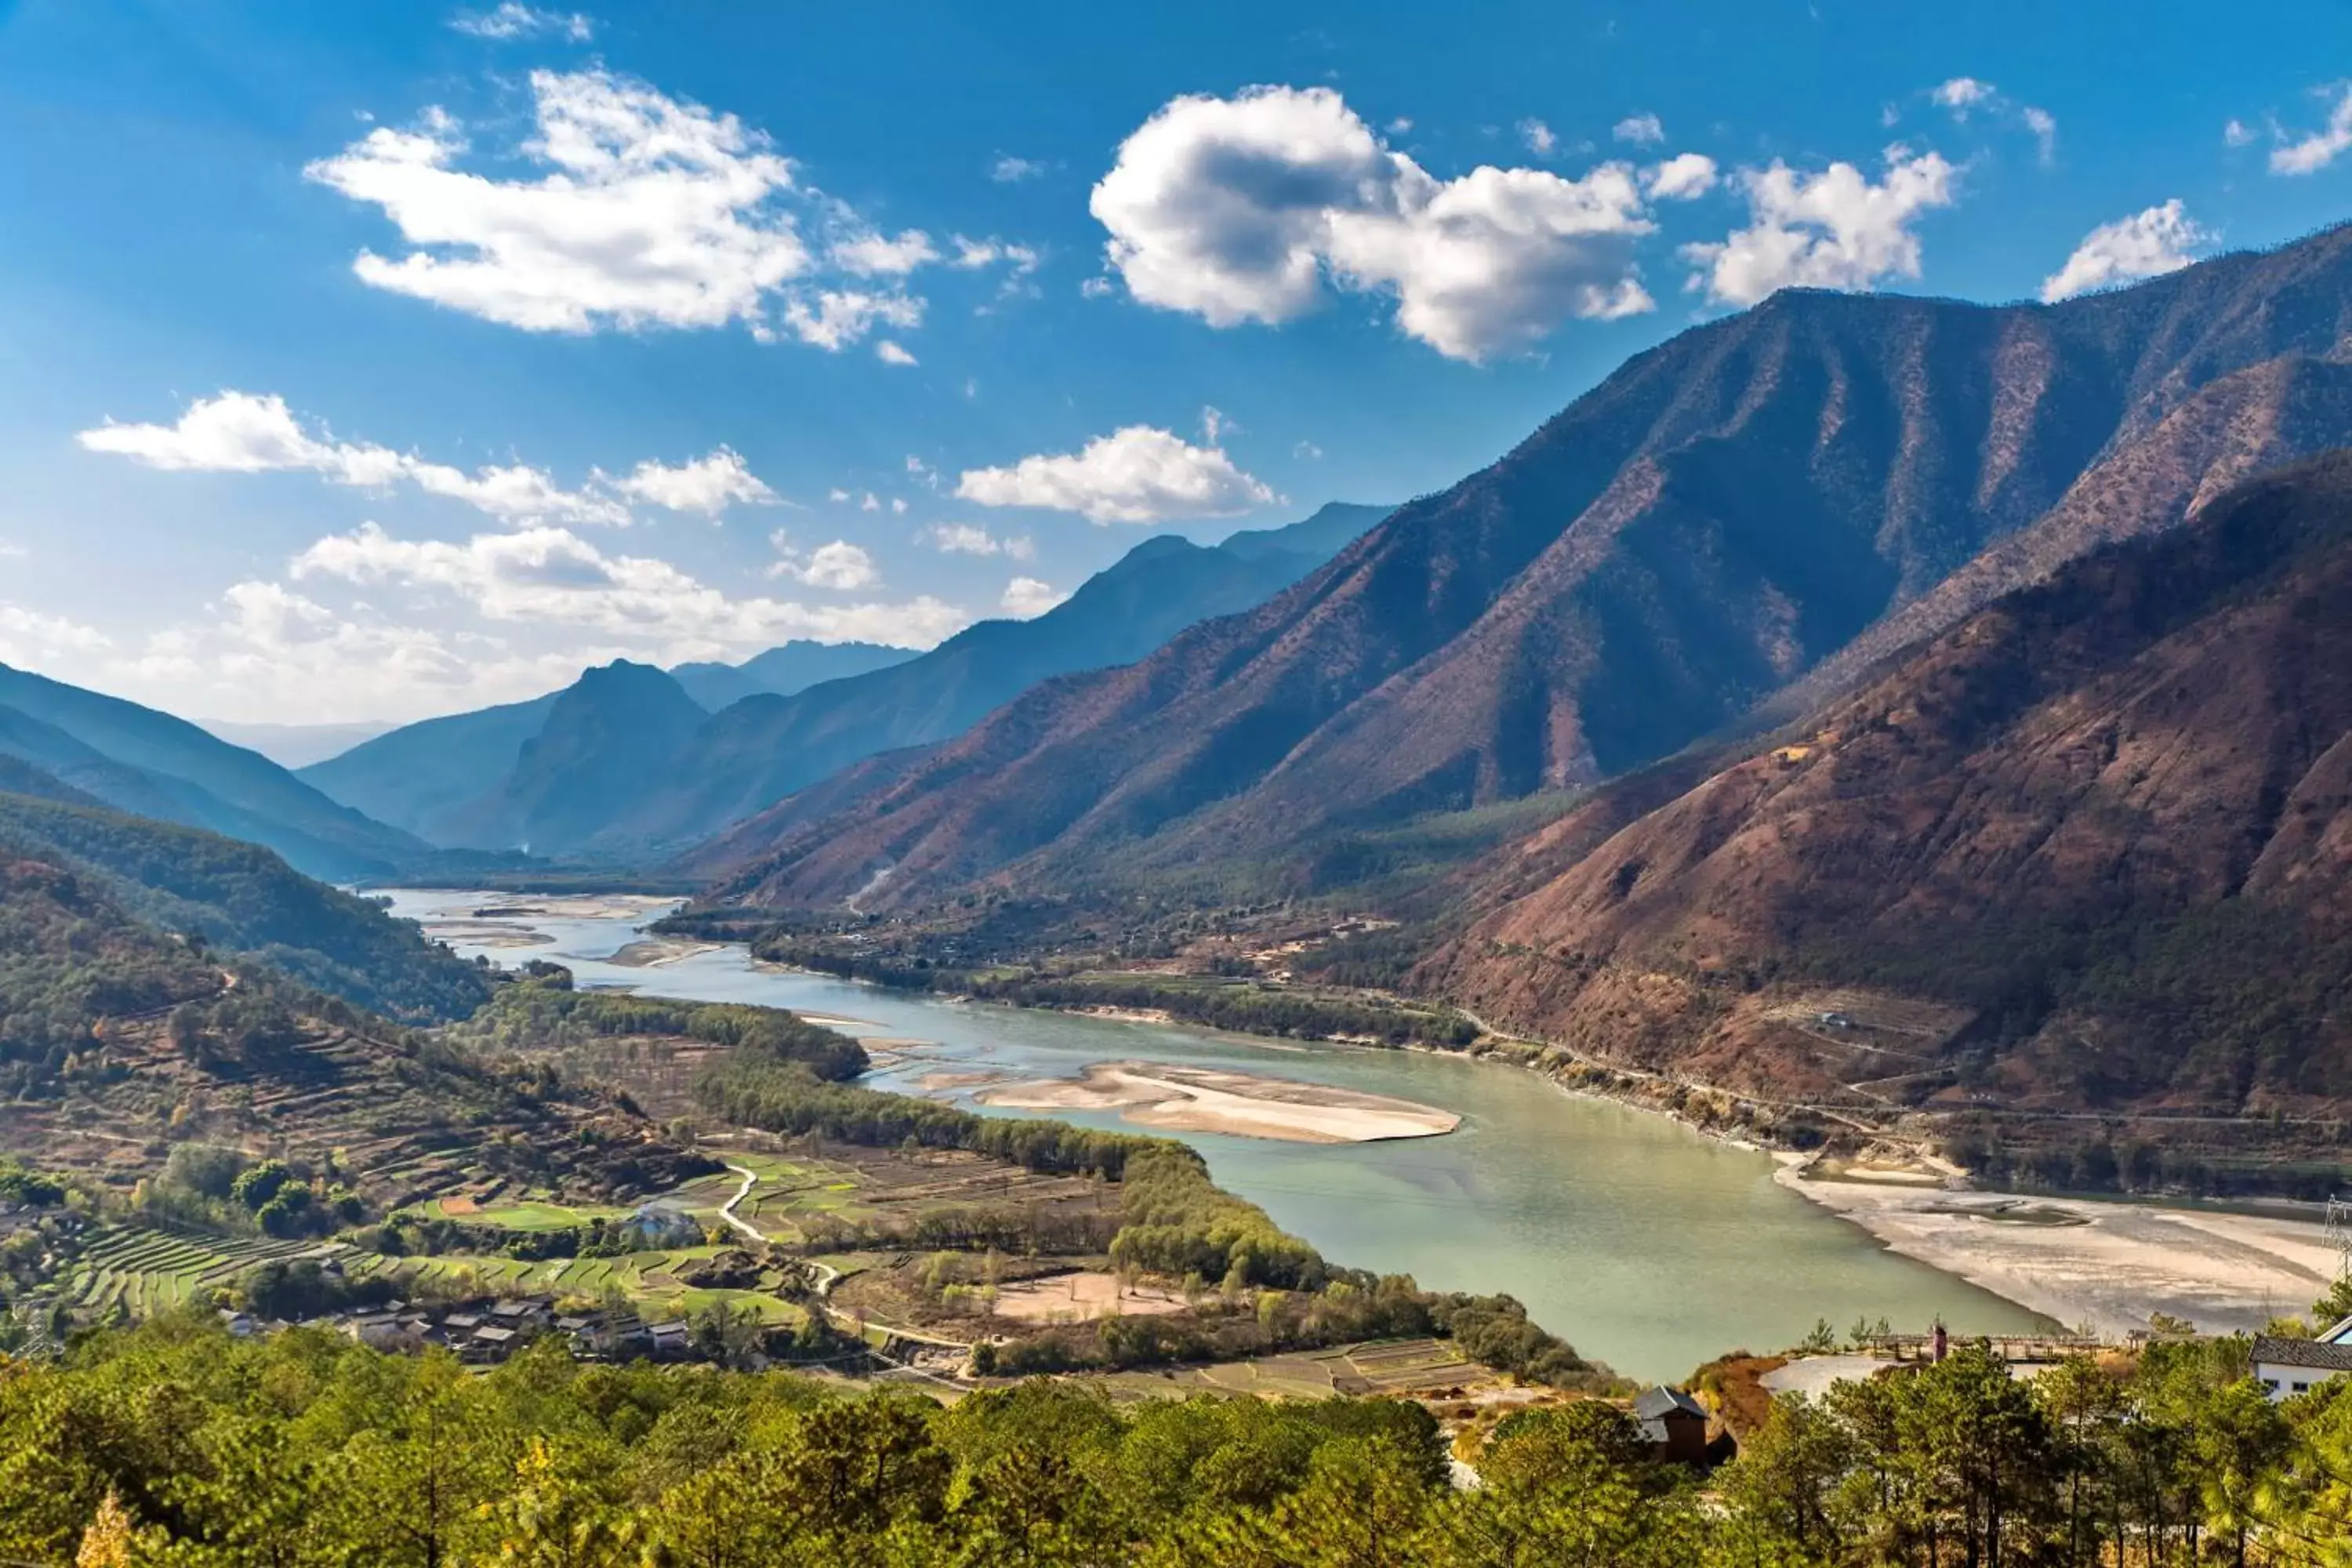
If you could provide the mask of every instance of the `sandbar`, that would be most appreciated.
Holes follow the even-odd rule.
[[[1180,1067],[1164,1063],[1126,1061],[1091,1064],[1078,1079],[1034,1080],[986,1089],[976,1098],[987,1105],[1012,1109],[1117,1110],[1127,1122],[1165,1130],[1213,1132],[1304,1142],[1341,1143],[1433,1136],[1453,1131],[1462,1120],[1455,1113],[1393,1098],[1231,1070]]]
[[[1805,1180],[1802,1159],[1786,1155],[1776,1180],[1858,1225],[1897,1252],[1953,1274],[2072,1329],[2085,1326],[2108,1336],[2147,1327],[2153,1312],[2185,1319],[2209,1332],[2256,1331],[2273,1316],[2302,1316],[2335,1277],[2337,1259],[2316,1220],[2000,1193],[1906,1187],[1882,1182]]]
[[[638,940],[628,943],[609,956],[606,962],[616,966],[654,968],[665,966],[710,952],[718,951],[722,944],[677,938],[656,937]]]

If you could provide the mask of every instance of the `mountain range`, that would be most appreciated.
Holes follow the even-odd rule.
[[[1335,503],[1288,527],[1243,532],[1207,548],[1171,535],[1146,540],[1047,613],[1025,621],[982,621],[920,656],[853,644],[835,665],[869,668],[793,689],[754,692],[709,713],[706,698],[726,693],[706,666],[667,671],[624,661],[589,672],[572,688],[537,701],[438,719],[396,731],[303,772],[303,778],[347,803],[446,846],[623,857],[702,839],[743,816],[880,752],[949,740],[1042,680],[1140,659],[1192,623],[1253,606],[1297,581],[1386,513],[1383,507]],[[793,644],[740,668],[740,674],[823,669],[811,645]]]
[[[823,907],[873,888],[875,908],[913,907],[982,878],[1046,889],[1099,877],[1192,877],[1219,865],[1281,886],[1319,840],[1413,816],[1599,784],[1717,734],[1778,721],[1848,689],[1880,659],[2107,542],[2171,529],[2233,476],[2342,442],[2347,434],[2344,344],[2352,327],[2352,230],[2337,228],[2274,252],[2228,256],[2132,287],[2044,307],[1790,290],[1638,355],[1489,468],[1399,510],[1324,566],[1258,607],[1193,626],[1138,663],[1042,684],[929,753],[825,783],[822,810],[787,799],[693,858],[733,900],[775,907]]]
[[[334,882],[382,876],[431,855],[431,846],[336,802],[258,753],[229,743],[186,721],[148,708],[0,665],[0,754],[28,765],[81,794],[121,811],[213,832],[267,847],[306,874]]]

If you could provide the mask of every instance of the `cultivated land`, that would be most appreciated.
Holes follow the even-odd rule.
[[[1159,1129],[1215,1132],[1315,1143],[1357,1142],[1440,1135],[1457,1128],[1461,1117],[1452,1112],[1383,1096],[1234,1071],[1128,1061],[1091,1065],[1077,1080],[1036,1080],[988,1089],[978,1096],[982,1103],[1003,1108],[1115,1110],[1129,1122]]]

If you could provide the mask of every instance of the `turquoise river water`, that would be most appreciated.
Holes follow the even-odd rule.
[[[2042,1322],[2025,1309],[1885,1248],[1864,1231],[1773,1182],[1769,1156],[1712,1140],[1654,1114],[1569,1094],[1520,1068],[1427,1053],[1292,1043],[911,995],[755,963],[735,946],[648,968],[609,963],[647,917],[560,918],[530,913],[505,921],[507,941],[486,947],[483,931],[440,930],[456,950],[511,964],[540,956],[572,966],[581,983],[694,999],[753,1003],[860,1021],[859,1033],[925,1042],[906,1062],[868,1076],[874,1087],[918,1094],[924,1075],[980,1067],[1025,1077],[1071,1077],[1091,1062],[1134,1059],[1228,1068],[1395,1096],[1460,1113],[1459,1130],[1441,1137],[1325,1146],[1202,1133],[1171,1133],[1203,1152],[1219,1183],[1263,1205],[1277,1222],[1347,1266],[1413,1275],[1423,1287],[1513,1294],[1541,1324],[1631,1376],[1670,1380],[1733,1348],[1773,1352],[1797,1342],[1823,1317],[1842,1331],[1860,1317],[1920,1331],[1938,1317],[1958,1331],[2022,1331]],[[400,890],[391,895],[396,913],[428,923],[465,921],[498,894]],[[1021,1111],[1116,1128],[1115,1112]],[[509,945],[524,931],[548,939],[528,946]]]

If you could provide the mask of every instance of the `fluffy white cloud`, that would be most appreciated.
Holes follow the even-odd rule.
[[[21,559],[26,557],[28,553],[26,547],[12,540],[0,538],[0,559]]]
[[[2098,288],[2168,273],[2189,266],[2194,258],[2189,252],[2215,237],[2189,216],[2180,198],[2174,199],[2094,229],[2069,257],[2062,268],[2044,281],[2040,295],[2046,303],[2062,300]]]
[[[1042,174],[1045,166],[1037,162],[1008,154],[999,154],[990,166],[989,176],[994,183],[1006,184],[1017,183]]]
[[[851,289],[820,290],[812,297],[796,297],[786,303],[784,325],[802,341],[835,353],[863,339],[877,323],[910,330],[920,325],[925,301],[901,292],[877,293]]]
[[[396,539],[372,523],[351,532],[321,539],[294,558],[289,572],[297,582],[325,578],[365,585],[390,585],[447,596],[491,621],[585,628],[634,641],[750,649],[800,637],[832,641],[856,638],[926,647],[966,625],[965,614],[928,595],[906,602],[818,605],[766,597],[736,597],[698,581],[667,562],[647,557],[609,555],[566,530],[545,527],[469,538],[462,542]],[[836,576],[845,570],[837,554],[826,573]]]
[[[1655,113],[1645,112],[1623,118],[1612,127],[1612,135],[1616,140],[1636,145],[1652,145],[1664,142],[1665,134],[1662,122]]]
[[[435,109],[413,131],[379,127],[336,155],[310,163],[305,176],[355,201],[380,207],[411,248],[396,258],[362,250],[353,268],[364,282],[528,331],[584,332],[603,326],[696,328],[759,321],[770,296],[810,268],[811,257],[781,198],[794,189],[793,167],[763,135],[698,104],[671,99],[644,83],[595,70],[531,73],[537,132],[514,152],[543,172],[536,178],[497,178],[455,166],[467,147],[457,121]]]
[[[1032,577],[1015,576],[1008,584],[1000,601],[1001,607],[1010,617],[1025,620],[1043,615],[1068,598],[1068,594],[1055,589],[1051,584]]]
[[[1544,121],[1530,117],[1517,121],[1516,129],[1529,152],[1539,157],[1549,157],[1558,148],[1558,137]]]
[[[935,524],[921,536],[943,553],[962,554],[985,557],[999,556],[1024,562],[1034,558],[1034,542],[1027,536],[998,537],[982,526],[961,523]]]
[[[1010,467],[968,470],[961,474],[955,493],[959,498],[991,507],[1030,507],[1076,512],[1096,522],[1154,522],[1175,518],[1236,515],[1276,500],[1272,489],[1236,467],[1221,447],[1193,446],[1167,430],[1138,425],[1093,439],[1077,454],[1028,457]]]
[[[1688,284],[1718,303],[1748,306],[1787,286],[1863,289],[1888,278],[1916,279],[1922,267],[1919,240],[1910,226],[1926,211],[1952,205],[1958,170],[1936,153],[1915,153],[1899,145],[1887,149],[1885,177],[1875,184],[1852,163],[1838,162],[1813,174],[1800,174],[1777,160],[1766,170],[1743,170],[1738,177],[1749,200],[1751,224],[1717,243],[1685,245],[1680,254],[1701,268]]]
[[[2326,125],[2320,130],[2272,150],[2268,165],[2273,174],[2291,175],[2308,174],[2326,167],[2348,149],[2352,149],[2352,81],[2333,88],[2336,97]]]
[[[1115,166],[1093,189],[1090,208],[1110,235],[1106,258],[1139,301],[1197,314],[1214,326],[1288,321],[1314,307],[1331,288],[1394,295],[1400,329],[1450,356],[1472,361],[1528,349],[1570,317],[1611,318],[1653,308],[1633,264],[1633,241],[1652,230],[1632,167],[1605,163],[1577,181],[1544,170],[1482,167],[1452,181],[1437,180],[1409,156],[1389,149],[1332,89],[1260,87],[1229,100],[1197,95],[1171,100],[1122,142]]]
[[[782,500],[772,489],[751,473],[741,456],[723,445],[704,457],[676,467],[651,460],[641,461],[627,476],[610,481],[614,489],[630,500],[679,512],[697,512],[716,519],[732,504],[775,505]]]
[[[2253,129],[2236,118],[2232,118],[2226,122],[2223,132],[2223,142],[2225,146],[2233,149],[2242,148],[2250,144],[2257,139],[2257,133]]]
[[[1666,160],[1643,172],[1643,187],[1653,200],[1689,200],[1705,195],[1715,187],[1718,179],[1717,163],[1709,156],[1695,153],[1685,153]]]
[[[493,41],[507,41],[543,36],[558,36],[577,43],[593,38],[595,21],[585,14],[536,9],[517,0],[506,0],[487,12],[460,11],[449,19],[449,26],[459,33]]]
[[[884,339],[877,342],[875,350],[877,358],[886,364],[903,367],[917,365],[919,362],[914,354],[894,340]]]
[[[21,666],[43,665],[70,655],[96,653],[110,647],[110,639],[96,628],[55,616],[0,600],[0,661]]]
[[[1956,119],[1965,120],[1970,110],[1993,100],[1997,93],[1990,84],[1970,77],[1962,76],[1950,79],[1931,89],[1929,95],[1936,103],[1952,111]]]
[[[543,470],[521,465],[487,466],[469,473],[379,446],[339,441],[323,432],[308,431],[278,395],[258,395],[232,390],[194,401],[173,425],[110,423],[78,433],[77,442],[88,450],[125,457],[160,469],[249,473],[283,470],[312,471],[337,484],[374,489],[406,481],[431,494],[455,500],[508,521],[541,521],[625,526],[630,520],[626,507],[607,494],[565,490]]]
[[[849,591],[878,585],[882,574],[870,554],[857,544],[836,539],[805,553],[793,546],[787,534],[779,530],[770,540],[780,558],[768,568],[769,576],[793,580],[814,587],[840,591]]]
[[[1040,258],[1033,247],[1002,240],[993,236],[976,240],[958,233],[950,237],[957,253],[950,265],[961,269],[980,269],[1002,262],[1009,266],[1014,277],[1024,277],[1037,268]]]
[[[837,267],[852,275],[902,277],[940,258],[928,233],[908,228],[893,238],[871,230],[857,231],[830,243],[827,253]]]

